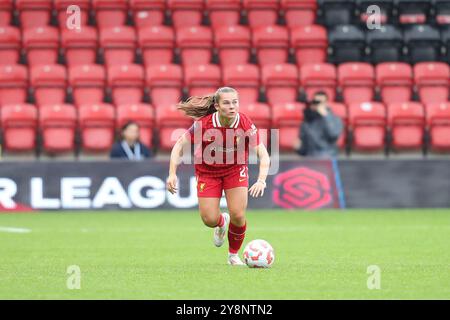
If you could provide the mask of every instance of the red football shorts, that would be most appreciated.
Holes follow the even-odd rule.
[[[248,167],[244,165],[241,165],[222,176],[215,177],[211,177],[207,175],[202,175],[201,173],[197,173],[197,197],[206,197],[221,198],[224,190],[226,190],[238,187],[244,187],[248,188]]]

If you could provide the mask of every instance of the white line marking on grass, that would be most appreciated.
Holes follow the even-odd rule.
[[[31,229],[24,228],[8,227],[4,227],[0,226],[0,232],[17,233],[27,233],[31,232]]]

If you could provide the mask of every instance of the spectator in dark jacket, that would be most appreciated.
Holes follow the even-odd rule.
[[[150,150],[143,144],[139,140],[139,125],[135,122],[130,121],[124,125],[121,129],[121,141],[115,143],[112,148],[110,154],[110,158],[122,159],[126,159],[136,161],[142,160],[151,156]]]
[[[294,147],[300,155],[304,156],[319,157],[335,157],[338,153],[336,142],[342,132],[343,127],[340,118],[334,115],[332,111],[327,104],[328,100],[327,93],[320,91],[315,93],[313,99],[305,109],[304,112],[304,121],[301,126],[299,140],[295,143]]]

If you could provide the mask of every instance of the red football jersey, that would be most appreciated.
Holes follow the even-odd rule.
[[[214,176],[224,175],[231,170],[248,164],[248,160],[249,148],[258,146],[260,142],[258,130],[251,120],[244,113],[238,113],[234,121],[229,127],[225,127],[220,123],[219,114],[217,112],[205,116],[194,122],[189,131],[191,141],[194,145],[194,160],[196,172],[203,174]]]

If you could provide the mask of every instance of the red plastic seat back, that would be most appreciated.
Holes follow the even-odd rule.
[[[173,28],[166,26],[152,26],[139,29],[138,34],[139,47],[141,48],[143,58],[145,66],[165,64],[171,63],[174,55],[173,50],[175,46],[175,34]]]
[[[339,85],[342,91],[344,102],[348,104],[355,103],[372,101],[374,95],[375,73],[374,69],[369,63],[354,62],[339,64],[338,71],[338,79]]]
[[[446,151],[450,150],[450,102],[443,102],[441,103],[432,103],[426,105],[426,110],[427,124],[431,139],[431,145],[432,149],[441,151],[442,150]]]
[[[314,23],[316,16],[317,4],[316,0],[281,0],[280,4],[281,8],[284,12],[285,21],[288,26],[293,27],[303,25],[311,25]]]
[[[200,25],[202,21],[204,5],[204,0],[168,0],[167,5],[170,10],[172,14],[172,18],[173,24],[176,28],[181,27]]]
[[[414,67],[414,78],[420,100],[424,104],[443,102],[447,102],[449,97],[449,90],[450,68],[447,63],[433,62],[423,62],[421,63],[417,63]]]
[[[299,82],[298,70],[296,66],[291,64],[274,64],[270,65],[262,66],[262,84],[264,85],[268,102],[271,104],[287,102],[295,102],[297,97]]]
[[[89,151],[105,151],[109,150],[114,140],[115,116],[115,112],[112,105],[104,103],[94,104],[81,105],[79,108],[79,124],[82,140],[82,148]]]
[[[88,26],[83,26],[80,30],[63,28],[61,31],[61,46],[64,50],[67,64],[69,66],[84,64],[91,64],[95,63],[96,59],[98,44],[98,37],[96,28]]]
[[[40,128],[42,136],[44,149],[49,152],[61,152],[74,150],[74,141],[77,122],[77,116],[75,107],[73,105],[65,104],[57,104],[55,105],[44,105],[40,107],[39,114],[39,118]]]
[[[28,83],[28,75],[27,68],[22,65],[5,65],[0,67],[0,106],[7,104],[15,104],[24,103],[27,97]]]
[[[248,22],[250,26],[254,27],[268,25],[276,25],[278,17],[279,1],[277,0],[243,0],[243,6],[247,13]]]
[[[221,85],[221,72],[220,68],[216,65],[210,64],[205,64],[207,65],[188,66],[184,68],[184,76],[185,84],[188,90],[190,96],[197,95],[213,94]]]
[[[66,67],[55,64],[53,65],[39,65],[30,69],[30,83],[34,91],[36,103],[39,106],[46,104],[60,104],[64,103],[66,95],[67,77]]]
[[[289,42],[289,35],[288,31],[285,27],[276,25],[269,25],[267,26],[257,27],[253,29],[253,38],[252,36],[253,47],[256,48],[258,63],[261,65],[281,63],[287,62]]]
[[[301,86],[306,94],[308,100],[311,100],[315,92],[320,91],[324,91],[327,93],[329,102],[335,100],[337,80],[337,72],[335,66],[327,63],[322,64],[317,64],[305,65],[301,67],[300,72],[300,82]]]
[[[413,74],[411,66],[405,63],[399,63],[387,62],[378,64],[376,68],[376,79],[377,85],[380,90],[382,101],[388,104],[400,102],[406,102],[411,101],[413,80]]]
[[[18,63],[20,55],[21,42],[21,38],[20,31],[18,28],[10,26],[2,26],[0,22],[0,65],[10,65]],[[0,13],[0,21],[2,20],[1,17],[1,10]]]
[[[190,27],[181,27],[177,29],[176,36],[177,47],[180,48],[181,58],[183,65],[191,65],[206,64],[210,62],[212,57],[213,35],[210,28],[203,26],[192,26]]]
[[[223,83],[227,86],[235,88],[239,93],[239,97],[240,105],[252,103],[257,102],[259,97],[260,75],[259,69],[256,65],[250,64],[240,64],[236,65],[231,65],[223,67],[222,71],[223,77]]]
[[[155,107],[162,105],[166,105],[166,106],[177,103],[181,100],[181,92],[183,85],[183,73],[180,65],[172,64],[166,65],[156,65],[148,67],[146,71],[146,83],[150,90],[150,94],[152,103]]]
[[[3,105],[1,112],[1,122],[3,133],[3,138],[4,142],[3,147],[8,150],[15,151],[32,151],[36,146],[36,137],[38,114],[36,107],[30,104],[15,104],[11,105]]]
[[[240,20],[241,2],[240,0],[230,0],[226,1],[220,0],[206,0],[206,7],[209,15],[209,19],[212,26],[214,28],[223,26],[238,25]]]
[[[299,67],[300,67],[306,64],[319,63],[325,63],[327,56],[327,48],[328,44],[327,35],[327,30],[323,26],[317,25],[308,25],[304,26],[299,26],[290,30],[290,46],[295,50],[296,62]]]
[[[221,65],[244,64],[248,62],[250,58],[251,40],[251,34],[249,28],[244,26],[222,26],[214,29],[215,42],[215,46],[217,49]]]
[[[140,104],[126,104],[117,106],[117,115],[116,124],[118,131],[124,125],[128,122],[132,121],[137,123],[140,128],[140,141],[146,145],[146,146],[151,147],[153,138],[153,130],[155,123],[155,119],[154,110],[152,106],[148,104],[138,103]]]
[[[104,51],[104,59],[106,65],[121,64],[129,64],[134,62],[136,45],[136,37],[135,28],[128,26],[119,26],[117,27],[113,27],[105,28],[100,30],[100,45]]]
[[[382,150],[384,146],[386,119],[386,111],[384,106],[382,103],[374,102],[364,102],[362,103],[354,103],[349,105],[348,114],[349,112],[349,124],[353,133],[353,148],[357,150],[373,151]]]
[[[394,147],[406,149],[415,148],[421,148],[423,142],[423,138],[425,123],[425,113],[422,104],[415,102],[406,102],[402,103],[394,103],[388,105],[388,125],[392,134],[392,142]]]

